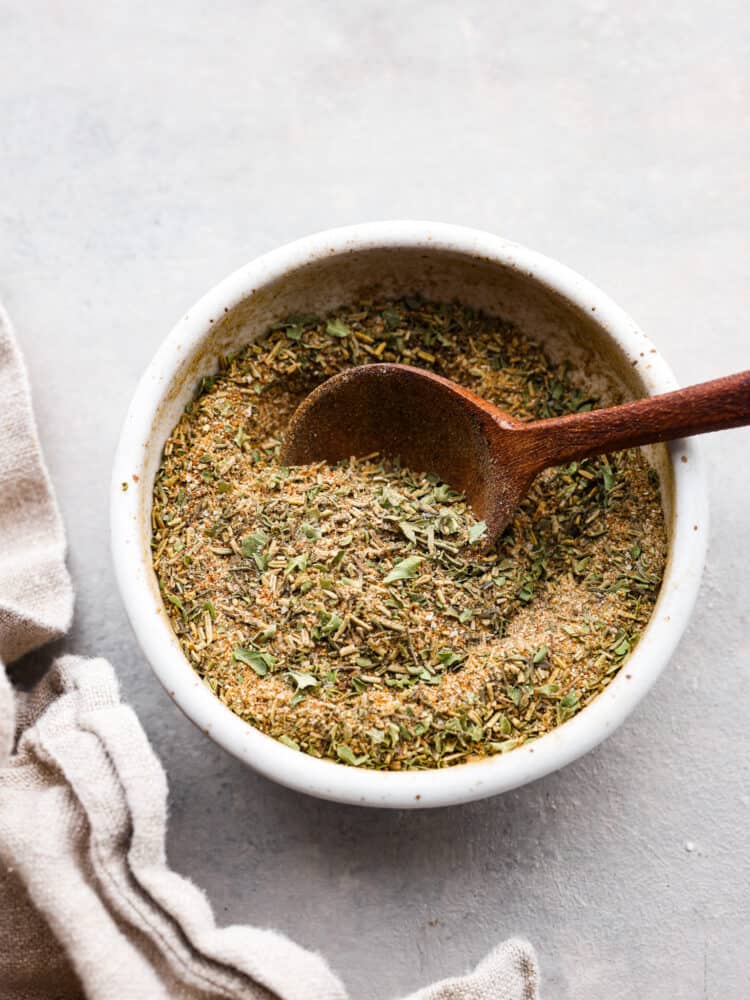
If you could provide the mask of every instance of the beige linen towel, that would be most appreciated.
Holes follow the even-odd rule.
[[[65,537],[35,431],[26,376],[7,318],[0,308],[0,1000],[144,1000],[238,998],[253,1000],[345,1000],[346,991],[321,957],[299,947],[277,932],[244,926],[216,927],[208,901],[198,888],[166,867],[165,847],[167,786],[164,774],[133,711],[121,702],[115,673],[105,660],[63,656],[30,694],[14,693],[3,666],[68,630],[74,595],[64,563]],[[410,1000],[535,1000],[538,976],[533,950],[523,941],[509,941],[497,948],[468,976],[439,983],[415,994]]]

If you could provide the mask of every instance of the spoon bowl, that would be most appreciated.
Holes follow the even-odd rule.
[[[465,496],[478,518],[485,521],[490,542],[501,533],[528,489],[536,472],[528,469],[519,450],[523,424],[466,389],[434,373],[406,365],[382,363],[356,367],[337,374],[316,388],[300,405],[287,428],[281,459],[285,465],[298,465],[321,461],[331,463],[376,452],[397,458],[412,471],[434,473]]]
[[[635,446],[666,441],[750,423],[750,371],[619,406],[523,423],[470,391],[432,372],[401,364],[378,363],[351,368],[323,382],[301,403],[288,426],[281,458],[285,465],[296,465],[322,461],[331,463],[376,452],[398,458],[414,471],[433,472],[465,495],[478,518],[486,521],[488,547],[500,536],[536,475],[546,467]]]

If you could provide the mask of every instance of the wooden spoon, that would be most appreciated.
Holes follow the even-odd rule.
[[[438,474],[448,484],[465,494],[477,517],[486,521],[488,545],[504,530],[536,475],[545,468],[604,453],[744,425],[750,423],[750,371],[618,406],[525,423],[521,422],[463,387],[428,371],[404,365],[382,363],[352,368],[337,374],[316,388],[300,405],[287,428],[281,459],[288,466],[324,461],[331,463],[376,452],[399,458],[410,469]]]

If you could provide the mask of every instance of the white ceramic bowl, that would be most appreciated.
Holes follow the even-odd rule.
[[[504,755],[443,769],[404,773],[359,769],[299,753],[268,737],[237,717],[208,690],[188,664],[172,631],[151,566],[149,542],[152,487],[163,445],[202,377],[216,370],[218,355],[232,354],[290,312],[324,312],[375,292],[398,295],[417,291],[434,300],[458,299],[515,321],[529,334],[542,341],[553,358],[570,357],[608,402],[672,390],[677,384],[667,364],[629,316],[584,278],[545,256],[489,234],[442,224],[402,221],[367,224],[315,234],[269,253],[227,277],[207,294],[177,324],[161,346],[139,384],[126,418],[114,465],[111,495],[112,548],[118,582],[130,620],[143,650],[164,687],[188,717],[218,744],[263,774],[292,788],[335,801],[382,807],[427,807],[460,803],[500,793],[554,771],[590,750],[615,730],[641,700],[665,666],[688,622],[703,567],[707,534],[707,510],[704,474],[695,443],[684,441],[647,450],[659,473],[671,547],[662,589],[651,620],[631,658],[606,690],[573,719],[536,741]]]

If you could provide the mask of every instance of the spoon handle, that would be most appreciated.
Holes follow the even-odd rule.
[[[637,446],[661,442],[750,424],[750,370],[657,396],[644,398],[618,406],[532,422],[523,426],[529,436],[529,446],[541,468]]]

